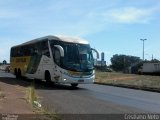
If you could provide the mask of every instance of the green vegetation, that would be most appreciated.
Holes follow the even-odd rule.
[[[125,71],[125,69],[133,65],[137,64],[141,62],[141,59],[139,57],[126,55],[121,55],[115,54],[117,55],[113,55],[113,57],[111,59],[111,64],[112,62],[111,68],[116,71]]]
[[[35,86],[35,81],[34,81],[30,84],[32,85],[28,87],[26,91],[26,97],[25,97],[28,103],[31,104],[32,108],[33,106],[34,111],[37,115],[36,119],[39,120],[61,120],[58,115],[55,114],[57,113],[53,113],[49,112],[50,111],[46,108],[41,106],[41,105],[38,101],[38,97],[36,93]]]
[[[128,85],[140,87],[148,87],[153,88],[160,89],[160,76],[157,76],[143,75],[127,74],[115,72],[101,72],[97,71],[96,74],[96,79],[95,81],[99,83],[104,83],[116,85]]]
[[[33,107],[34,105],[34,101],[38,101],[36,100],[38,99],[35,91],[35,85],[34,81],[30,84],[32,85],[28,87],[26,93],[26,98],[27,102],[31,104]]]
[[[37,119],[39,120],[61,120],[60,116],[59,116],[55,113],[49,112],[48,108],[44,107],[43,107],[37,111],[35,112],[41,117],[39,118]]]

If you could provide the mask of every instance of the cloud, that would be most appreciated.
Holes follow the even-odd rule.
[[[103,14],[104,17],[108,19],[105,20],[112,22],[110,21],[117,23],[128,23],[130,24],[135,23],[146,23],[151,22],[149,21],[153,19],[153,15],[156,11],[156,9],[152,8],[147,9],[143,8],[129,7],[124,7],[126,8],[112,9],[108,11],[109,12]]]
[[[80,2],[81,3],[76,3],[77,1],[72,0],[74,1],[66,2],[62,1],[54,2],[50,1],[40,5],[34,4],[29,2],[28,4],[20,3],[18,8],[15,4],[14,9],[11,11],[0,11],[0,19],[3,18],[13,18],[15,19],[11,19],[8,23],[2,25],[10,29],[18,29],[21,33],[22,34],[24,33],[30,35],[39,36],[49,34],[64,34],[80,36],[84,36],[105,30],[109,28],[112,24],[113,23],[125,24],[125,23],[129,24],[140,23],[146,23],[150,22],[153,18],[153,15],[156,10],[152,8],[147,8],[129,7],[117,8],[116,6],[104,5],[99,2],[98,1],[96,5],[95,3],[93,8],[91,7],[93,3],[90,1],[91,2],[86,2],[85,5]],[[32,8],[28,7],[30,5]]]
[[[74,24],[74,27],[79,29],[80,30],[82,34],[86,35],[88,34],[92,34],[96,32],[99,32],[104,30],[111,29],[109,28],[115,24],[147,24],[151,22],[155,19],[156,19],[156,13],[160,10],[159,7],[155,6],[155,7],[146,8],[130,7],[117,8],[111,7],[113,8],[107,8],[106,10],[94,11],[89,12],[85,14],[79,23],[80,24]]]
[[[7,10],[0,10],[0,19],[7,19],[14,18],[18,17],[17,14],[11,11]]]
[[[64,34],[80,36],[85,36],[89,34],[93,34],[107,29],[113,24],[111,23],[120,23],[118,24],[125,23],[131,24],[136,23],[148,23],[153,17],[152,15],[156,10],[149,8],[123,7],[119,8],[113,5],[104,5],[99,2],[95,2],[98,4],[93,4],[93,2],[86,2],[85,5],[80,2],[78,3],[75,2],[78,2],[73,0],[69,2],[61,1],[55,1],[57,2],[49,1],[44,3],[40,0],[43,4],[35,4],[28,2],[28,4],[20,3],[19,3],[17,8],[15,4],[14,6],[14,10],[13,8],[8,9],[5,11],[0,11],[0,19],[8,18],[11,20],[3,23],[3,26],[10,30],[11,28],[13,29],[17,29],[22,33],[20,34],[26,33],[24,34],[39,36],[49,34]]]

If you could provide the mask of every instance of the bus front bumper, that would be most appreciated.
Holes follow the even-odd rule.
[[[74,83],[83,84],[90,84],[94,83],[95,75],[88,76],[82,77],[74,77],[70,76],[63,74],[65,75],[62,75],[61,83],[66,84]]]

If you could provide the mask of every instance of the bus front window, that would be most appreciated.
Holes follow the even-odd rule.
[[[89,45],[78,45],[78,49],[80,61],[81,69],[89,71],[88,70],[94,69],[93,68],[93,59],[92,52]]]
[[[59,45],[61,45],[63,47],[64,51],[64,57],[61,65],[60,66],[60,67],[64,68],[68,70],[83,72],[89,72],[89,71],[93,70],[93,58],[90,46],[87,44],[82,44],[66,43],[61,43],[63,42],[59,43]],[[52,43],[51,46],[53,46]]]

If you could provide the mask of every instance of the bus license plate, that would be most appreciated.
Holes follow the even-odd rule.
[[[84,82],[84,80],[78,80],[78,82]]]

